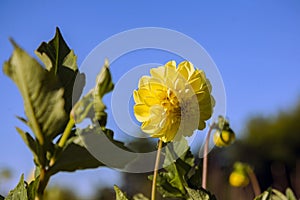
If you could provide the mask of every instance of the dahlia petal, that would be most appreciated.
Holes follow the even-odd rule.
[[[156,78],[164,80],[165,74],[164,75],[165,71],[164,66],[159,66],[161,67],[155,68],[150,69],[150,72],[151,76]]]
[[[149,80],[151,77],[147,76],[142,76],[140,80],[139,81],[138,87],[141,88],[148,88]]]
[[[168,62],[164,65],[169,67],[175,69],[176,69],[176,62],[173,60],[172,60]]]
[[[189,82],[190,85],[193,89],[196,94],[200,89],[201,85],[201,79],[200,78],[196,78],[190,81]]]
[[[150,116],[150,108],[144,104],[138,104],[134,106],[134,114],[136,118],[139,122],[143,122],[148,120]]]
[[[133,95],[133,96],[135,103],[139,104],[142,103],[142,99],[141,101],[139,94],[137,90],[134,90]]]
[[[191,75],[192,75],[195,70],[193,64],[187,61],[185,61],[181,62],[178,66],[177,72],[178,71],[187,81]]]

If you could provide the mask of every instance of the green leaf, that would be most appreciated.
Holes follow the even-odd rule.
[[[150,199],[146,197],[142,194],[141,193],[137,194],[133,196],[133,200],[148,200]]]
[[[111,75],[108,67],[108,63],[106,60],[105,63],[97,77],[95,87],[90,91],[80,100],[75,104],[72,112],[76,123],[80,123],[83,120],[88,117],[92,119],[94,123],[98,121],[100,125],[100,126],[104,127],[106,124],[107,117],[107,113],[105,111],[106,107],[103,102],[102,99],[105,94],[113,90],[113,85]]]
[[[87,169],[96,168],[100,166],[104,166],[103,164],[92,155],[90,153],[85,147],[80,137],[81,136],[75,136],[68,140],[69,144],[65,147],[67,148],[63,149],[55,163],[49,170],[49,173],[52,175],[60,171],[65,171],[70,172],[81,169]]]
[[[185,189],[186,189],[190,199],[193,200],[216,200],[216,197],[213,195],[212,195],[207,191],[203,189],[195,190],[188,187],[185,187]]]
[[[55,75],[59,71],[59,67],[62,66],[63,62],[65,58],[70,52],[71,51],[64,40],[59,29],[60,28],[56,28],[56,33],[53,39],[47,43],[45,42],[44,42],[40,45],[37,50],[37,54],[40,58],[41,55],[43,61],[46,60],[43,56],[47,55],[51,62],[50,64],[45,67],[50,71],[54,71]]]
[[[4,200],[5,199],[1,194],[0,196],[0,200]]]
[[[292,190],[289,188],[287,188],[286,191],[286,196],[288,200],[296,200],[296,197]]]
[[[157,188],[163,197],[167,198],[171,198],[175,197],[180,198],[185,198],[187,194],[185,188],[188,184],[186,179],[189,172],[192,168],[194,164],[194,158],[189,149],[188,145],[186,141],[179,141],[176,143],[171,143],[164,148],[166,149],[165,158],[163,166],[166,172],[159,172],[157,180]],[[148,178],[152,179],[152,175]],[[183,137],[182,140],[186,140]],[[181,156],[178,158],[176,157]]]
[[[47,43],[43,42],[38,48],[35,53],[44,63],[47,70],[56,75],[59,79],[64,89],[64,96],[65,104],[64,106],[66,113],[70,113],[72,106],[72,101],[75,102],[79,99],[85,83],[85,74],[79,73],[77,63],[77,56],[75,55],[73,50],[70,50],[62,36],[59,28],[56,28],[56,33],[53,39]]]
[[[34,154],[36,156],[38,155],[37,146],[36,146],[37,144],[35,140],[33,139],[29,133],[25,132],[19,128],[17,126],[16,129],[18,133],[19,133],[25,143],[30,149]]]
[[[4,199],[7,200],[28,200],[27,192],[26,187],[26,185],[24,181],[24,175],[22,174],[19,182],[15,188],[9,192],[8,196]]]
[[[269,191],[264,191],[263,193],[254,198],[254,200],[269,200],[271,196],[271,192]]]
[[[36,193],[38,186],[39,182],[39,178],[37,178],[31,182],[28,186],[27,190],[28,200],[35,200]]]
[[[288,200],[286,196],[282,193],[279,191],[275,189],[272,189],[272,193],[273,191],[274,195],[272,195],[272,198],[270,198],[275,200],[277,198],[279,200]]]
[[[54,74],[47,71],[34,59],[19,47],[12,41],[15,49],[8,62],[4,62],[3,72],[12,79],[18,87],[22,95],[24,102],[25,112],[28,119],[28,124],[37,138],[40,144],[43,144],[47,138],[53,138],[62,131],[66,122],[68,117],[64,111],[64,107],[63,90],[57,78]]]
[[[114,185],[114,189],[116,194],[116,200],[129,200],[126,195],[126,194],[122,192],[118,186]]]

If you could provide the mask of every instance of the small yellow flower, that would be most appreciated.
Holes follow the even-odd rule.
[[[248,185],[249,183],[249,179],[246,174],[245,174],[241,172],[240,172],[235,171],[231,173],[229,178],[229,182],[232,186],[237,187],[244,187]]]
[[[183,61],[177,67],[175,61],[170,61],[164,65],[157,68],[152,68],[150,71],[151,76],[144,76],[139,80],[138,90],[134,91],[133,95],[135,103],[134,109],[134,113],[137,120],[143,123],[141,127],[144,132],[150,134],[151,137],[159,138],[164,142],[172,141],[177,136],[191,136],[194,130],[198,129],[202,130],[206,126],[205,121],[211,117],[214,104],[214,100],[211,94],[211,86],[203,71],[194,68],[193,64],[187,61]]]

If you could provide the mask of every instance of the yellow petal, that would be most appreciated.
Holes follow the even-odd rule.
[[[194,71],[194,67],[193,64],[187,61],[185,61],[181,62],[178,66],[178,67],[177,71],[187,80],[188,80],[190,76],[191,76]]]
[[[164,65],[169,67],[175,69],[176,69],[176,62],[173,60],[172,60],[168,62]]]
[[[152,77],[157,78],[163,80],[164,80],[165,76],[165,70],[164,66],[159,66],[161,67],[155,68],[150,69],[150,73]]]
[[[134,113],[136,118],[139,122],[143,122],[148,120],[150,116],[150,108],[144,104],[138,104],[134,106]]]
[[[133,98],[136,104],[138,104],[142,103],[142,102],[139,95],[137,90],[134,90],[133,94]]]
[[[147,76],[142,76],[139,81],[138,87],[141,88],[148,88],[149,80],[151,77]]]

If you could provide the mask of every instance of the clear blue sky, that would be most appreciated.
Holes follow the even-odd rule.
[[[300,1],[296,0],[278,1],[280,0],[226,1],[110,1],[88,1],[80,3],[73,1],[26,1],[2,0],[0,4],[0,62],[7,60],[12,52],[12,48],[7,39],[12,36],[25,50],[32,54],[42,41],[47,41],[53,36],[56,26],[59,26],[67,42],[77,55],[79,65],[93,48],[102,41],[114,34],[130,29],[149,26],[169,28],[183,33],[193,38],[205,48],[217,65],[223,78],[227,96],[227,115],[235,129],[241,132],[246,121],[249,117],[258,114],[266,115],[275,113],[279,110],[290,109],[300,98]],[[33,166],[30,152],[26,148],[14,127],[22,124],[15,118],[15,114],[23,116],[23,107],[22,100],[14,83],[2,73],[0,73],[0,89],[1,93],[0,121],[1,125],[0,144],[0,167],[11,166],[17,178],[23,171],[27,176]],[[89,191],[87,188],[106,182],[108,178],[103,176],[102,170],[85,171],[74,174],[63,173],[54,177],[52,183],[65,183],[79,186],[79,191]],[[15,179],[9,183],[0,192],[6,188],[15,185]],[[112,185],[113,181],[107,184]]]

